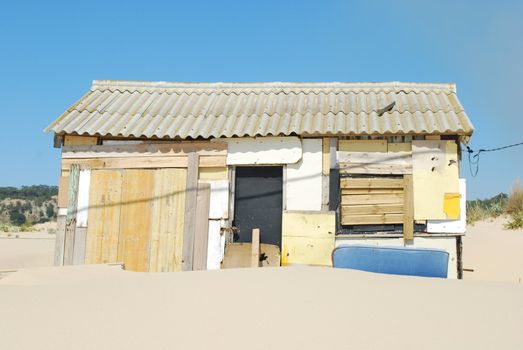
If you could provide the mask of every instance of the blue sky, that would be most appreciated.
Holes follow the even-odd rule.
[[[523,112],[520,106],[523,95],[523,2],[519,1],[264,1],[127,1],[3,1],[0,5],[0,126],[2,133],[0,144],[3,154],[0,186],[16,186],[34,184],[56,184],[59,173],[59,150],[52,148],[53,136],[42,132],[46,126],[86,92],[94,79],[185,81],[390,81],[453,82],[457,84],[459,97],[476,129],[472,142],[472,148],[488,148],[523,141]],[[482,198],[508,190],[513,181],[523,175],[523,147],[482,156],[478,177],[470,178],[467,162],[463,163],[462,172],[468,179],[470,198]]]

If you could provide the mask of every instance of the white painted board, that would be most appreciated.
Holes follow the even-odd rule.
[[[300,139],[296,137],[260,137],[256,138],[232,138],[224,140],[228,143],[227,157],[226,161],[227,165],[252,165],[291,164],[296,163],[302,158],[302,147]]]
[[[459,192],[461,196],[460,201],[460,220],[427,220],[427,232],[434,233],[466,233],[466,179],[459,179]]]
[[[302,158],[297,164],[288,164],[285,169],[285,206],[284,210],[307,210],[320,211],[322,206],[322,139],[302,139]]]
[[[407,245],[411,247],[428,248],[442,249],[449,253],[448,270],[447,278],[452,279],[457,279],[457,263],[456,237],[414,237],[413,243]],[[363,244],[381,246],[405,246],[404,241],[402,237],[396,238],[361,238],[337,237],[335,243],[336,247],[343,245],[359,245]]]
[[[90,169],[81,169],[79,175],[79,179],[77,204],[76,225],[78,227],[87,227],[88,219],[89,194],[91,177],[91,173]]]
[[[209,234],[208,238],[207,261],[207,270],[215,270],[220,269],[223,256],[222,255],[222,246],[220,230],[221,226],[221,220],[209,220]]]
[[[228,209],[229,199],[229,180],[199,180],[199,182],[204,183],[209,183],[211,187],[210,192],[210,200],[209,219],[224,219],[228,218],[228,214],[229,208]]]

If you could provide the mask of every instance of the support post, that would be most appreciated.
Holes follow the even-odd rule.
[[[77,201],[80,167],[76,164],[71,165],[69,178],[68,199],[67,213],[65,223],[65,232],[64,255],[64,265],[72,265],[73,263],[74,246],[75,238],[76,219],[77,211]]]
[[[256,228],[252,230],[252,238],[251,259],[251,267],[259,267],[260,265],[260,229]]]
[[[405,174],[404,177],[404,212],[403,233],[404,243],[413,240],[414,236],[414,223],[413,192],[413,179],[412,174]]]
[[[193,266],[193,270],[206,270],[207,268],[208,242],[209,232],[209,220],[210,198],[210,192],[211,188],[209,183],[199,183],[198,188],[196,210],[196,221],[194,245]]]
[[[195,228],[196,224],[196,209],[197,203],[198,181],[199,155],[195,151],[188,154],[188,162],[185,201],[184,226],[182,259],[182,271],[189,271],[193,270]]]

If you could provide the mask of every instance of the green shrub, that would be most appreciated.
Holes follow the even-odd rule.
[[[510,214],[510,218],[506,225],[505,224],[505,228],[513,230],[523,228],[523,211],[516,211],[518,212],[513,212]]]
[[[30,232],[35,230],[35,228],[29,223],[25,223],[20,226],[20,231],[23,232]]]

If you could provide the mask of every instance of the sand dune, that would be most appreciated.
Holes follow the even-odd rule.
[[[92,265],[71,267],[33,269],[12,274],[0,281],[1,349],[302,349],[523,349],[523,288],[522,284],[448,280],[380,275],[356,271],[321,268],[273,268],[150,274],[122,271],[114,267]]]

